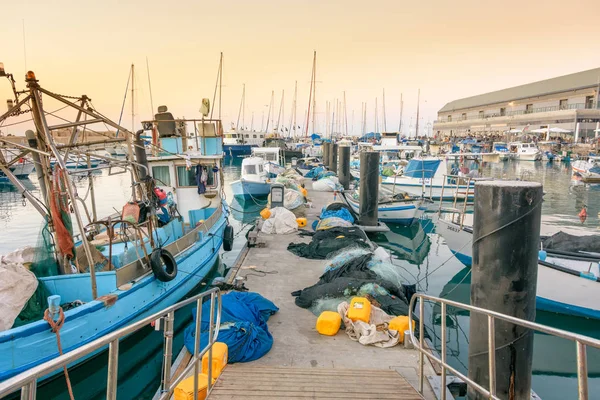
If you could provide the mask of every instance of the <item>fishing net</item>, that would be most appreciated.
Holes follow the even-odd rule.
[[[50,232],[48,223],[44,222],[40,230],[32,262],[30,269],[38,278],[43,277],[54,276],[59,274],[58,264],[56,261],[54,254],[54,244],[51,232]]]

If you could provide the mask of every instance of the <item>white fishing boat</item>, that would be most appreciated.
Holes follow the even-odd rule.
[[[600,256],[581,253],[575,255],[565,256],[548,251],[545,260],[538,260],[537,301],[537,309],[588,318],[600,319],[600,271],[598,271],[598,263]],[[446,214],[439,217],[436,221],[436,232],[444,237],[446,244],[457,258],[468,267],[472,265],[472,251],[473,231],[471,226],[459,223],[460,214]]]
[[[15,149],[1,149],[2,156],[7,164],[8,170],[18,179],[27,179],[32,172],[34,171],[35,167],[33,163],[28,158],[24,157],[17,157],[21,150]],[[0,169],[0,182],[8,182],[9,180],[6,174]]]
[[[263,166],[268,178],[274,178],[285,171],[284,161],[282,156],[280,148],[274,147],[263,147],[259,148],[252,148],[252,157],[258,157],[264,160]]]
[[[493,151],[493,153],[498,154],[500,161],[507,161],[513,159],[514,159],[514,153],[511,153],[509,149],[508,148],[507,143],[503,142],[494,142],[492,147]]]
[[[600,178],[600,156],[591,156],[586,160],[576,160],[571,164],[573,173],[579,174],[583,177],[588,178]]]
[[[269,196],[271,184],[265,167],[265,161],[262,157],[252,157],[242,159],[241,174],[240,179],[230,183],[234,196],[245,199],[264,199]]]
[[[515,158],[520,161],[538,161],[542,159],[542,153],[534,143],[511,142],[509,145],[511,153],[513,153]]]
[[[105,146],[105,149],[110,155],[115,156],[123,157],[127,155],[127,147],[121,144],[111,145],[110,144]]]
[[[435,157],[416,157],[408,161],[402,175],[387,177],[381,181],[383,186],[390,188],[395,187],[395,192],[406,192],[410,195],[415,196],[421,196],[435,200],[442,198],[445,200],[453,200],[455,196],[473,198],[473,193],[475,181],[490,178],[482,178],[466,176],[449,176],[447,172],[447,166],[445,161]]]
[[[420,219],[427,208],[427,201],[420,197],[416,196],[411,196],[406,193],[397,193],[393,194],[384,191],[380,191],[378,205],[378,219],[383,222],[396,224],[404,226],[409,226],[415,223]],[[359,213],[360,205],[360,195],[358,189],[344,196],[344,197],[349,206],[357,213]]]

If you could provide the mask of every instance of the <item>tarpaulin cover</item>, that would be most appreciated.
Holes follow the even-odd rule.
[[[324,219],[334,217],[340,218],[345,220],[351,223],[354,223],[354,219],[349,210],[345,208],[341,208],[337,210],[327,210],[325,207],[320,214],[320,219]]]
[[[600,235],[580,236],[571,235],[561,231],[543,240],[543,248],[551,250],[556,250],[574,252],[583,251],[600,253]]]
[[[267,320],[280,309],[267,299],[256,293],[248,292],[231,292],[222,296],[221,325],[218,336],[217,341],[226,343],[228,347],[228,363],[253,361],[265,355],[272,347],[273,339],[268,329]],[[202,307],[200,349],[204,348],[208,342],[210,307],[210,302],[205,302]],[[184,343],[188,351],[194,352],[196,308],[193,312],[194,322],[187,327],[184,333]]]
[[[437,170],[441,160],[429,160],[411,159],[408,165],[405,170],[404,175],[409,177],[416,178],[433,178]]]
[[[337,217],[330,217],[323,219],[319,220],[315,230],[327,230],[336,227],[352,227],[353,224],[345,219]]]
[[[318,175],[324,171],[325,171],[325,167],[321,166],[319,166],[311,169],[305,176],[307,178],[316,178]]]
[[[356,247],[369,248],[366,236],[364,232],[358,228],[352,227],[336,227],[329,229],[315,232],[310,243],[290,243],[287,249],[298,256],[313,259],[325,259],[331,254],[348,247]]]

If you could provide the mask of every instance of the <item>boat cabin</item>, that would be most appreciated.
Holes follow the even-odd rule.
[[[270,162],[281,165],[280,148],[274,147],[264,147],[260,148],[252,148],[252,157],[258,157],[262,158],[266,162]]]

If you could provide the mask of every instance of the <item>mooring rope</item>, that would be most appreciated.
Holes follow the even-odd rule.
[[[62,307],[59,307],[58,310],[59,316],[57,321],[54,320],[50,313],[50,308],[46,309],[44,315],[44,320],[47,321],[50,326],[52,331],[56,334],[57,344],[58,350],[60,355],[63,355],[63,352],[60,335],[60,330],[64,324],[65,316]],[[63,368],[69,394],[71,400],[74,400],[74,397],[71,384],[66,364]]]

